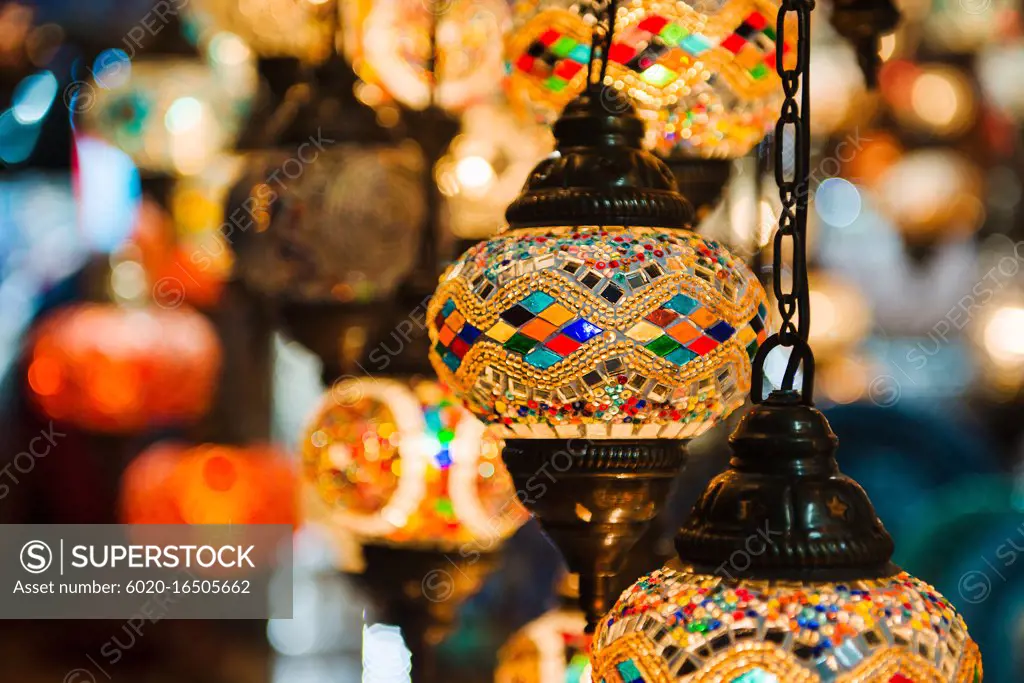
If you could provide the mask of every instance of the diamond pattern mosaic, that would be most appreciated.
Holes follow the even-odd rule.
[[[777,119],[783,91],[776,70],[776,22],[779,4],[773,0],[733,0],[717,4],[655,0],[636,0],[620,3],[616,25],[616,38],[610,50],[607,83],[628,92],[639,106],[641,115],[650,121],[648,143],[663,153],[677,152],[686,156],[740,156],[761,140]],[[534,13],[514,31],[506,50],[512,99],[525,108],[550,119],[584,88],[590,29],[577,7],[566,7],[557,0],[521,0],[520,5],[545,8]],[[782,45],[783,55],[793,57],[792,39]]]
[[[583,226],[510,231],[472,249],[447,271],[427,313],[432,343],[431,359],[443,379],[459,393],[474,412],[502,436],[592,436],[598,438],[687,438],[701,433],[741,403],[749,386],[750,360],[767,335],[764,291],[748,269],[720,246],[683,230]]]
[[[983,675],[980,655],[964,624],[949,602],[930,586],[904,572],[883,579],[854,581],[849,584],[741,581],[665,568],[641,578],[625,591],[595,632],[592,651],[594,680],[609,683],[879,683],[978,683]]]

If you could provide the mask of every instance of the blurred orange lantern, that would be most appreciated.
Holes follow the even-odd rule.
[[[197,446],[177,444],[158,444],[137,457],[123,474],[120,495],[121,519],[126,524],[283,524],[294,525],[296,521],[296,479],[291,463],[273,447],[266,445],[236,447],[208,444]]]
[[[34,403],[46,416],[90,431],[122,433],[197,421],[206,413],[211,403],[221,361],[220,343],[210,322],[191,308],[123,307],[111,304],[83,304],[58,311],[40,325],[33,339],[28,369],[29,394]]]

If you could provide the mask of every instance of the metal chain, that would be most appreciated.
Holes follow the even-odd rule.
[[[781,319],[780,329],[763,345],[754,362],[754,402],[762,401],[760,388],[763,384],[764,363],[769,351],[778,346],[793,348],[783,381],[783,389],[792,391],[796,373],[802,361],[804,366],[804,401],[811,402],[813,378],[813,357],[807,342],[810,320],[806,249],[807,206],[808,202],[810,141],[809,132],[809,88],[810,18],[815,0],[783,0],[777,17],[776,38],[776,69],[782,84],[784,99],[774,135],[774,172],[781,200],[778,229],[773,240],[773,289]],[[796,13],[795,66],[786,67],[787,19],[791,13]],[[791,254],[789,288],[784,287],[783,276],[786,253]],[[792,141],[792,158],[788,174],[785,142],[788,133]]]

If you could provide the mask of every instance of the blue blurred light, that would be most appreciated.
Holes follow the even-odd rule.
[[[131,60],[128,54],[120,49],[112,48],[104,51],[98,55],[93,64],[93,77],[98,86],[107,89],[115,89],[127,84],[131,76]]]
[[[97,251],[106,253],[114,251],[128,238],[135,224],[141,198],[141,188],[138,170],[128,155],[114,147],[94,138],[80,137],[76,142],[79,171],[79,203],[82,229],[91,248]]]
[[[12,99],[14,116],[21,124],[35,124],[41,122],[49,112],[52,106],[59,89],[58,81],[51,71],[44,71],[24,78],[15,88]]]
[[[850,225],[859,217],[862,207],[862,201],[860,193],[857,187],[845,179],[841,178],[828,178],[819,185],[815,195],[815,207],[822,220],[836,227],[845,227]]]
[[[13,109],[9,109],[0,113],[0,161],[9,164],[18,164],[28,159],[34,150],[40,134],[40,127],[38,123],[24,124],[18,119]]]

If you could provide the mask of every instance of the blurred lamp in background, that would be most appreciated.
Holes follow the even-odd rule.
[[[220,365],[221,351],[216,333],[205,317],[190,308],[124,307],[113,304],[83,304],[57,311],[40,324],[31,343],[28,370],[28,390],[33,404],[48,417],[89,431],[123,433],[195,422],[205,414],[211,403]],[[145,280],[140,264],[128,261],[120,272],[114,268],[114,286],[130,286],[117,280]]]
[[[327,507],[326,521],[352,532],[366,542],[401,545],[451,551],[471,545],[478,550],[494,550],[526,520],[526,514],[517,501],[513,484],[500,458],[501,443],[467,412],[452,394],[435,381],[420,379],[404,383],[396,380],[370,378],[344,380],[335,384],[323,399],[300,444],[305,480],[318,491],[320,502]]]
[[[943,139],[955,139],[964,135],[976,124],[979,113],[977,86],[967,72],[960,68],[940,63],[920,63],[907,60],[892,60],[884,65],[879,76],[881,93],[897,123],[923,135]]]
[[[336,0],[191,0],[186,11],[200,23],[211,24],[238,36],[261,57],[294,57],[310,63],[320,62],[328,56],[332,49],[333,30],[329,15],[338,11]]]
[[[109,50],[98,58],[93,83],[82,83],[72,110],[81,114],[84,130],[113,144],[128,154],[144,174],[192,175],[199,172],[221,151],[232,144],[240,129],[248,101],[255,89],[255,74],[249,49],[235,35],[220,33],[214,39],[220,42],[210,52],[210,62],[179,56],[141,56],[132,61],[123,51]]]
[[[504,223],[504,210],[517,196],[528,176],[538,162],[551,152],[553,144],[549,130],[544,126],[523,124],[506,109],[493,104],[482,104],[468,109],[463,116],[462,132],[452,142],[447,153],[435,167],[435,177],[441,191],[448,199],[451,232],[459,239],[475,241],[488,238]]]
[[[578,598],[578,576],[567,575],[558,589],[560,604],[516,631],[499,651],[494,683],[591,683],[590,664],[587,654],[590,646],[590,636],[585,633],[586,618],[575,603]]]
[[[413,109],[421,110],[432,104],[447,110],[459,111],[475,103],[486,101],[499,91],[503,72],[501,44],[509,22],[507,3],[502,0],[377,0],[354,11],[361,15],[353,20],[358,32],[357,40],[347,43],[349,56],[360,78],[383,89],[390,97]]]
[[[296,484],[293,467],[285,455],[270,446],[260,445],[237,447],[208,444],[194,446],[161,442],[141,454],[129,465],[122,478],[120,497],[121,517],[126,524],[186,524],[201,525],[220,524],[247,525],[296,523]]]

